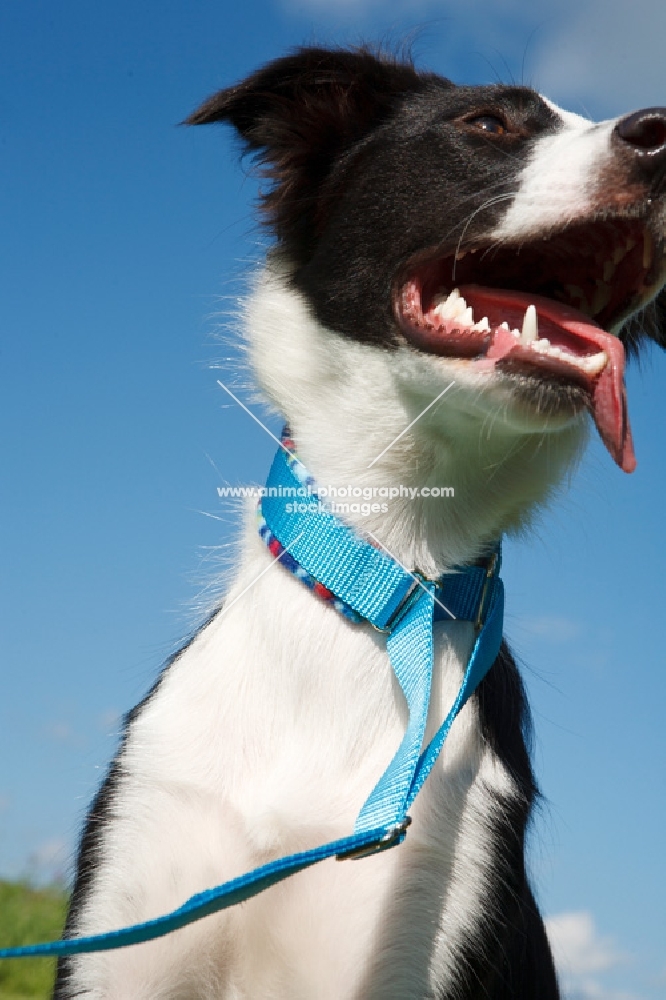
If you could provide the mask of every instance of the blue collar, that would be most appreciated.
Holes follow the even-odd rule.
[[[91,936],[0,950],[0,959],[85,953],[116,949],[161,937],[206,916],[246,900],[295,873],[333,856],[341,860],[364,857],[396,846],[404,840],[410,819],[407,813],[433,766],[456,716],[490,669],[501,647],[503,618],[503,588],[499,575],[499,548],[484,567],[464,567],[433,582],[404,568],[382,550],[369,543],[313,500],[314,511],[302,514],[287,510],[288,498],[299,498],[299,488],[316,493],[313,481],[295,455],[282,447],[275,457],[262,502],[263,534],[275,555],[314,589],[321,588],[344,614],[358,622],[366,621],[386,635],[387,652],[409,708],[409,722],[400,746],[359,813],[353,833],[324,845],[279,859],[190,898],[175,911],[142,923]],[[476,637],[458,695],[432,740],[424,747],[424,733],[429,712],[433,664],[433,623],[436,618],[464,620],[475,623]]]
[[[355,622],[367,621],[380,631],[389,631],[420,584],[433,583],[435,587],[434,620],[453,620],[474,621],[477,627],[481,626],[500,567],[500,547],[499,542],[490,556],[474,565],[459,567],[435,580],[430,580],[417,570],[411,572],[382,550],[378,541],[366,541],[327,510],[327,505],[319,498],[316,482],[297,456],[293,440],[286,427],[282,436],[282,446],[276,455],[257,511],[259,533],[273,555],[319,597],[331,603],[341,614]],[[387,606],[378,610],[377,604],[386,581],[396,586]],[[362,583],[358,578],[359,569],[364,572]],[[382,577],[379,581],[373,578],[373,571]]]

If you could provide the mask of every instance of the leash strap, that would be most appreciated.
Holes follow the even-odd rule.
[[[307,851],[281,858],[214,888],[192,896],[183,906],[161,917],[115,931],[84,937],[0,950],[0,959],[43,956],[61,956],[115,949],[159,938],[213,913],[245,901],[295,873],[328,858],[357,859],[380,852],[403,842],[410,820],[407,813],[437,759],[453,721],[495,661],[501,645],[504,597],[499,572],[499,553],[492,557],[487,567],[467,567],[433,582],[409,572],[378,548],[363,540],[310,495],[307,512],[288,511],[285,497],[296,496],[305,483],[311,490],[313,482],[296,456],[281,447],[274,460],[261,506],[266,531],[308,574],[363,619],[387,634],[388,657],[407,701],[409,721],[399,748],[359,813],[353,834]],[[429,745],[422,750],[430,702],[433,664],[433,621],[455,619],[476,622],[478,634],[455,702]]]
[[[385,849],[377,845],[386,837],[386,830],[375,830],[362,836],[354,835],[274,861],[216,887],[194,895],[182,906],[168,914],[133,926],[95,935],[0,950],[0,959],[31,957],[55,957],[112,950],[160,938],[218,911],[243,902],[294,874],[330,857],[347,857],[352,851],[367,850],[369,854]],[[396,833],[396,839],[390,843],[386,840],[386,848],[404,839],[404,833]]]

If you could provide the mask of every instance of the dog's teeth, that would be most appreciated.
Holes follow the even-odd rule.
[[[531,345],[532,349],[555,359],[561,360],[580,369],[590,375],[597,375],[603,370],[608,362],[608,356],[603,350],[593,355],[580,357],[563,348],[551,344],[548,340],[544,338]]]
[[[514,328],[511,332],[516,339],[520,341],[520,331],[516,328]]]
[[[472,326],[474,323],[474,319],[472,307],[468,307],[463,313],[460,317],[461,322],[467,325]]]
[[[458,319],[462,319],[467,309],[467,304],[465,299],[460,295],[453,303],[453,310],[454,318]]]
[[[433,312],[443,319],[460,319],[468,308],[465,300],[460,294],[459,290],[456,287],[447,297],[441,296],[436,299],[436,306]]]
[[[575,364],[587,373],[595,375],[601,372],[606,366],[608,362],[608,357],[605,351],[601,351],[594,355],[575,359]]]
[[[520,336],[521,343],[526,345],[532,343],[538,339],[538,322],[536,309],[534,305],[529,305],[526,311]]]
[[[473,329],[476,331],[485,332],[489,332],[491,329],[489,322],[488,317],[483,317],[478,323],[474,325]]]
[[[435,298],[436,305],[443,305],[447,303],[452,304],[461,297],[458,289],[455,289],[449,293],[441,292]]]

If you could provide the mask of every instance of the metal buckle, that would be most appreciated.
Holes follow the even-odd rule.
[[[486,576],[480,597],[477,616],[475,622],[475,628],[478,632],[482,628],[486,602],[490,582],[494,575],[498,559],[498,553],[494,552],[489,560],[486,572]]]
[[[383,634],[389,634],[402,616],[408,610],[412,603],[417,590],[421,588],[417,580],[414,580],[405,595],[384,626],[378,626],[371,622],[372,627],[377,631]]]
[[[370,623],[375,630],[383,634],[390,634],[397,623],[410,608],[418,595],[418,591],[422,588],[422,584],[429,582],[419,571],[416,570],[411,574],[414,579],[405,595],[389,618],[385,626],[380,626]]]
[[[378,840],[370,843],[358,848],[350,848],[349,850],[335,856],[337,861],[352,860],[357,860],[375,855],[394,846],[403,841],[407,829],[413,820],[408,815],[403,821],[392,828]]]

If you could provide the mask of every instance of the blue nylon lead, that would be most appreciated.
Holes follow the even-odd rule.
[[[287,877],[330,857],[341,857],[366,849],[372,853],[377,853],[372,848],[384,839],[387,847],[404,839],[404,831],[374,830],[362,835],[352,835],[313,849],[276,860],[216,887],[194,895],[183,905],[170,913],[145,922],[120,929],[87,937],[57,941],[0,950],[0,959],[28,957],[54,957],[118,949],[163,937],[204,917],[247,900]]]
[[[499,554],[485,567],[468,567],[431,582],[408,572],[382,551],[365,541],[324,507],[315,503],[316,510],[298,514],[287,510],[285,498],[312,481],[298,459],[280,448],[273,462],[261,511],[269,532],[303,569],[362,618],[387,634],[387,651],[408,706],[409,718],[405,734],[386,770],[360,810],[353,834],[316,848],[281,858],[204,892],[196,894],[171,913],[129,927],[85,937],[0,950],[0,959],[45,956],[62,956],[116,949],[165,936],[199,919],[247,900],[295,873],[328,858],[360,858],[395,846],[403,841],[409,821],[407,812],[437,759],[454,719],[488,672],[498,654],[502,637],[504,590],[499,576]],[[428,746],[422,747],[430,702],[433,662],[433,620],[469,620],[477,623],[477,636],[458,695],[447,716]]]

